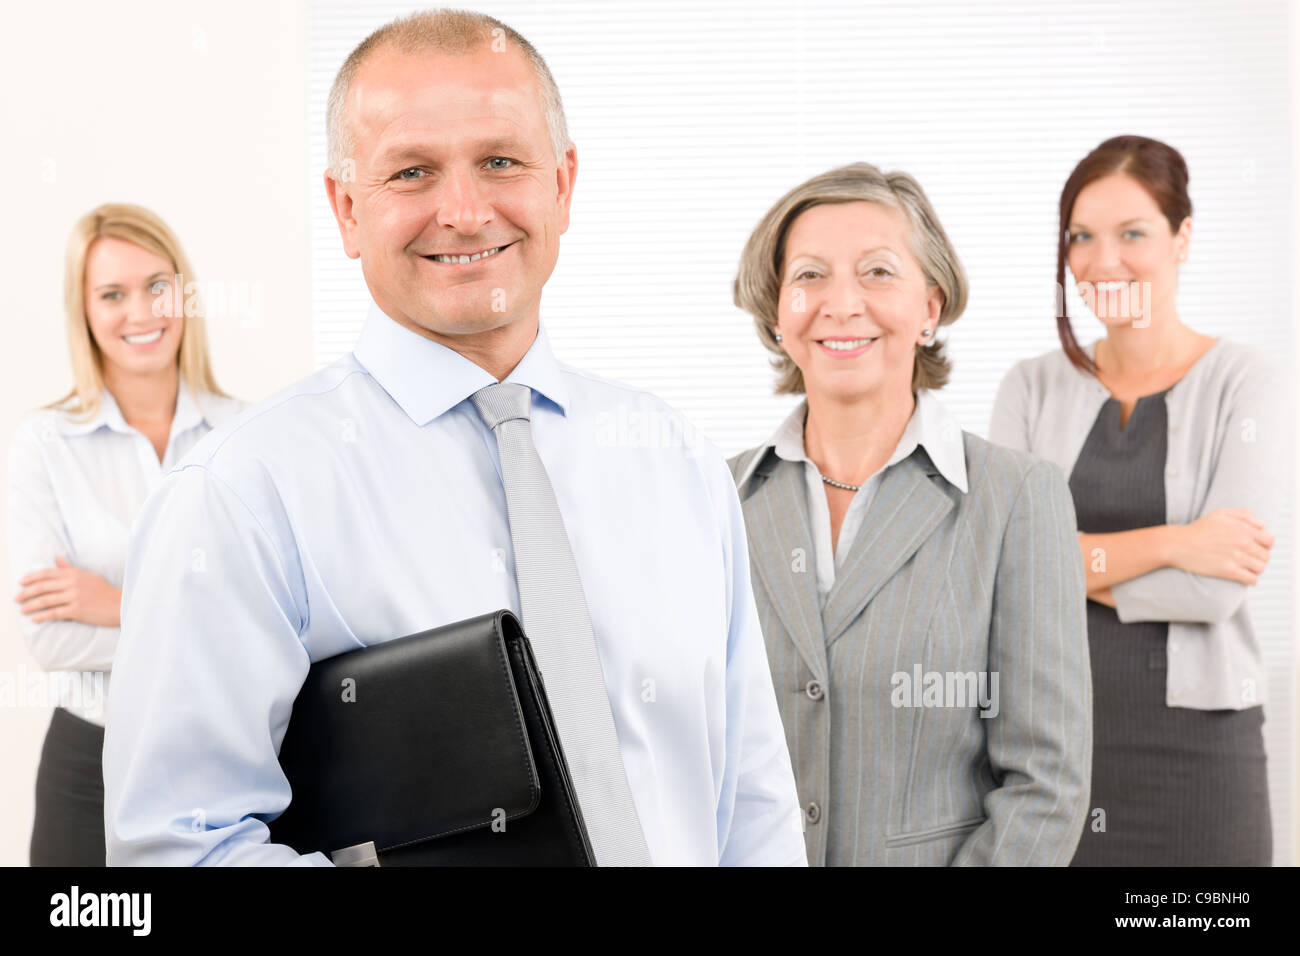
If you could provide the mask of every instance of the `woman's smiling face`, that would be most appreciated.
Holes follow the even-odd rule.
[[[175,269],[168,260],[134,243],[114,237],[100,237],[93,242],[87,252],[85,267],[84,300],[90,331],[106,362],[127,373],[152,374],[175,364],[184,326],[183,312],[176,314],[173,286]]]
[[[1175,232],[1153,197],[1137,179],[1119,172],[1089,183],[1077,194],[1068,226],[1067,261],[1087,307],[1107,326],[1134,324],[1137,328],[1150,322],[1153,311],[1169,310],[1175,301],[1178,263],[1186,258],[1191,228],[1190,216]]]
[[[802,372],[805,390],[849,400],[870,392],[910,392],[916,346],[930,343],[921,330],[936,328],[943,300],[941,289],[928,285],[923,269],[911,249],[909,224],[901,211],[875,202],[858,201],[814,206],[797,216],[786,237],[777,322],[783,348]]]

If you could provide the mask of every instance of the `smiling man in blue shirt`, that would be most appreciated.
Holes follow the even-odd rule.
[[[267,822],[286,808],[292,794],[276,758],[296,696],[313,660],[520,604],[498,444],[468,398],[501,380],[530,388],[532,438],[554,490],[587,604],[622,763],[652,864],[806,864],[797,795],[751,589],[745,532],[734,484],[720,453],[654,396],[557,363],[539,319],[539,302],[567,224],[577,161],[549,72],[523,39],[496,21],[470,14],[437,13],[397,21],[362,44],[343,66],[331,95],[328,191],[348,256],[359,257],[373,302],[355,351],[208,435],[149,498],[133,531],[105,743],[105,818],[108,864],[329,864],[329,859],[268,842]],[[617,427],[626,421],[659,422],[641,441]]]

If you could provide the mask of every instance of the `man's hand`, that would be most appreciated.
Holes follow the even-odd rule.
[[[21,605],[22,614],[35,615],[31,620],[37,622],[58,619],[73,620],[96,626],[119,627],[122,592],[98,575],[78,568],[58,555],[55,568],[33,572],[18,581],[23,588],[14,599]]]

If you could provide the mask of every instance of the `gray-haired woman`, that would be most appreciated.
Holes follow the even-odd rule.
[[[753,316],[761,341],[775,356],[779,392],[806,395],[768,442],[731,459],[749,534],[755,594],[805,819],[810,864],[1068,864],[1087,811],[1091,753],[1091,693],[1084,611],[1084,574],[1068,487],[1055,466],[964,432],[935,396],[950,371],[935,330],[959,317],[967,298],[964,270],[924,193],[911,176],[858,163],[815,176],[780,199],[760,222],[743,251],[734,301]]]

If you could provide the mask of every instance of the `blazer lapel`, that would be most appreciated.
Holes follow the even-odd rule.
[[[939,474],[921,445],[911,455],[886,469],[848,556],[829,593],[824,613],[825,638],[828,645],[840,636],[893,575],[913,556],[954,506],[953,500],[931,480]]]
[[[827,662],[819,601],[816,589],[816,554],[812,542],[802,464],[783,461],[768,450],[765,461],[750,480],[763,482],[742,503],[749,534],[751,560],[786,630],[815,677],[827,681]]]

